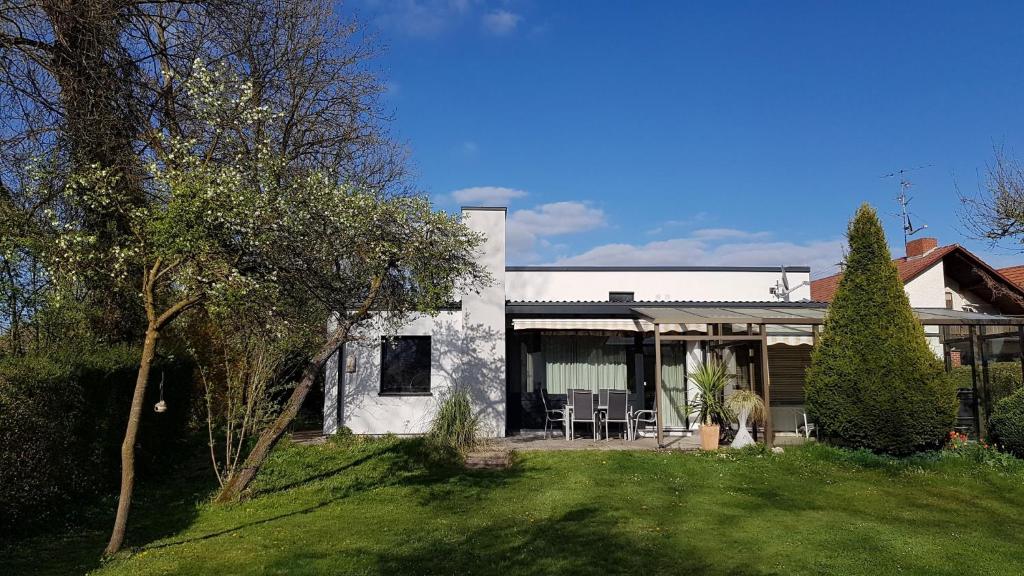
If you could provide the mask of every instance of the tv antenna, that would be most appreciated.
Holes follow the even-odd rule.
[[[802,287],[811,283],[807,281],[804,281],[797,285],[791,287],[787,275],[785,266],[781,266],[781,279],[777,281],[775,286],[769,288],[769,292],[774,296],[781,301],[788,302],[790,301],[790,296],[793,292]]]
[[[896,198],[900,207],[900,211],[899,215],[901,219],[904,241],[905,246],[909,237],[927,228],[927,224],[923,224],[915,228],[911,218],[916,216],[909,209],[909,204],[914,197],[907,195],[913,185],[905,174],[933,166],[928,164],[909,169],[901,169],[891,173],[881,176],[881,178],[899,177],[899,193]]]

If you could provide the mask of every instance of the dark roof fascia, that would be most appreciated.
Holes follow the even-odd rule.
[[[528,271],[533,272],[781,272],[781,267],[726,266],[506,266],[506,271],[524,272]],[[810,273],[810,266],[785,266],[787,272]]]
[[[472,210],[473,211],[496,211],[507,212],[507,207],[491,206],[463,206],[459,209],[462,211]]]

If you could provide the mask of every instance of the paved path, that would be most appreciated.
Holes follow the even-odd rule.
[[[591,438],[578,438],[572,441],[568,441],[562,436],[558,435],[552,438],[544,438],[542,434],[528,433],[521,435],[492,440],[488,443],[494,446],[521,451],[550,450],[658,450],[657,443],[655,437],[646,437],[631,441],[616,438],[595,440]],[[688,436],[668,436],[664,438],[665,445],[664,449],[677,450],[699,450],[700,442],[699,435]]]

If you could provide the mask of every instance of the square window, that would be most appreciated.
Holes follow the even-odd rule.
[[[430,394],[431,350],[431,336],[399,336],[390,338],[383,337],[381,348],[381,374],[380,395],[423,395]]]

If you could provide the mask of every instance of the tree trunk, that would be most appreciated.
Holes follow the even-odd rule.
[[[359,310],[335,329],[332,335],[317,354],[311,359],[304,370],[302,379],[293,391],[284,409],[271,426],[262,432],[256,445],[246,458],[241,467],[229,477],[215,501],[220,504],[236,500],[255,478],[270,452],[279,440],[296,415],[321,370],[329,357],[337,351],[347,340],[350,332],[356,323],[366,317],[374,304],[383,283],[384,273],[372,279],[368,295]]]
[[[344,335],[333,338],[307,363],[299,384],[295,387],[284,408],[270,427],[261,434],[258,441],[241,466],[229,477],[215,501],[220,504],[236,500],[255,478],[270,452],[283,435],[296,416],[302,404],[316,380],[317,376],[327,360],[344,340]]]
[[[159,336],[158,328],[151,321],[146,332],[139,368],[125,435],[121,449],[121,463],[122,467],[121,484],[116,519],[109,543],[104,551],[104,556],[111,556],[120,550],[124,540],[134,484],[135,445],[141,417],[150,368],[155,355],[156,342]]]

